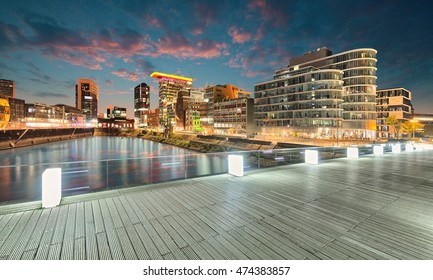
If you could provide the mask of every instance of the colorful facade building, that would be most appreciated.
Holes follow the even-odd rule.
[[[153,72],[150,77],[158,79],[159,83],[159,121],[164,130],[167,129],[171,131],[176,127],[176,103],[179,90],[180,91],[188,91],[192,86],[192,78],[190,78],[157,72]]]

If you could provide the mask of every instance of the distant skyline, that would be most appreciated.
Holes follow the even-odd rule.
[[[114,105],[128,108],[128,117],[133,118],[133,88],[144,81],[151,87],[151,109],[158,107],[158,83],[148,75],[154,71],[179,75],[194,78],[193,87],[220,84],[234,84],[245,90],[254,92],[254,84],[271,79],[276,69],[286,66],[291,58],[324,46],[336,53],[358,48],[373,48],[377,50],[378,89],[402,87],[412,91],[415,113],[433,113],[433,31],[431,27],[431,15],[427,1],[360,1],[356,2],[338,1],[277,1],[263,0],[241,1],[151,1],[129,0],[11,1],[1,0],[0,14],[0,79],[15,80],[16,97],[31,102],[75,105],[75,85],[79,78],[89,78],[98,83],[100,89],[98,111],[104,113],[107,106]]]

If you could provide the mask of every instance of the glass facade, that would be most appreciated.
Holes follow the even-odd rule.
[[[134,88],[134,116],[137,123],[139,127],[146,127],[148,126],[148,122],[147,118],[150,106],[150,88],[146,83],[142,83],[140,84]]]
[[[98,107],[98,103],[99,89],[96,83],[89,79],[79,79],[76,88],[76,108],[80,109],[85,116],[87,122],[96,121],[97,117]]]

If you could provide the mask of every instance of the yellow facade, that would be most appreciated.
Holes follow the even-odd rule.
[[[238,88],[237,86],[236,86],[228,84],[224,85],[219,85],[211,86],[205,89],[206,92],[213,92],[214,102],[216,102],[224,100],[230,100],[237,99],[243,97],[248,97],[252,94],[251,93]]]
[[[6,128],[7,125],[10,119],[10,106],[8,100],[0,97],[0,128]]]

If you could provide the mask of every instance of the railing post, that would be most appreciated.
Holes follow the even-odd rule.
[[[61,185],[61,168],[48,168],[43,172],[42,177],[42,208],[48,208],[58,206],[60,202],[62,194],[61,193],[62,188]]]

